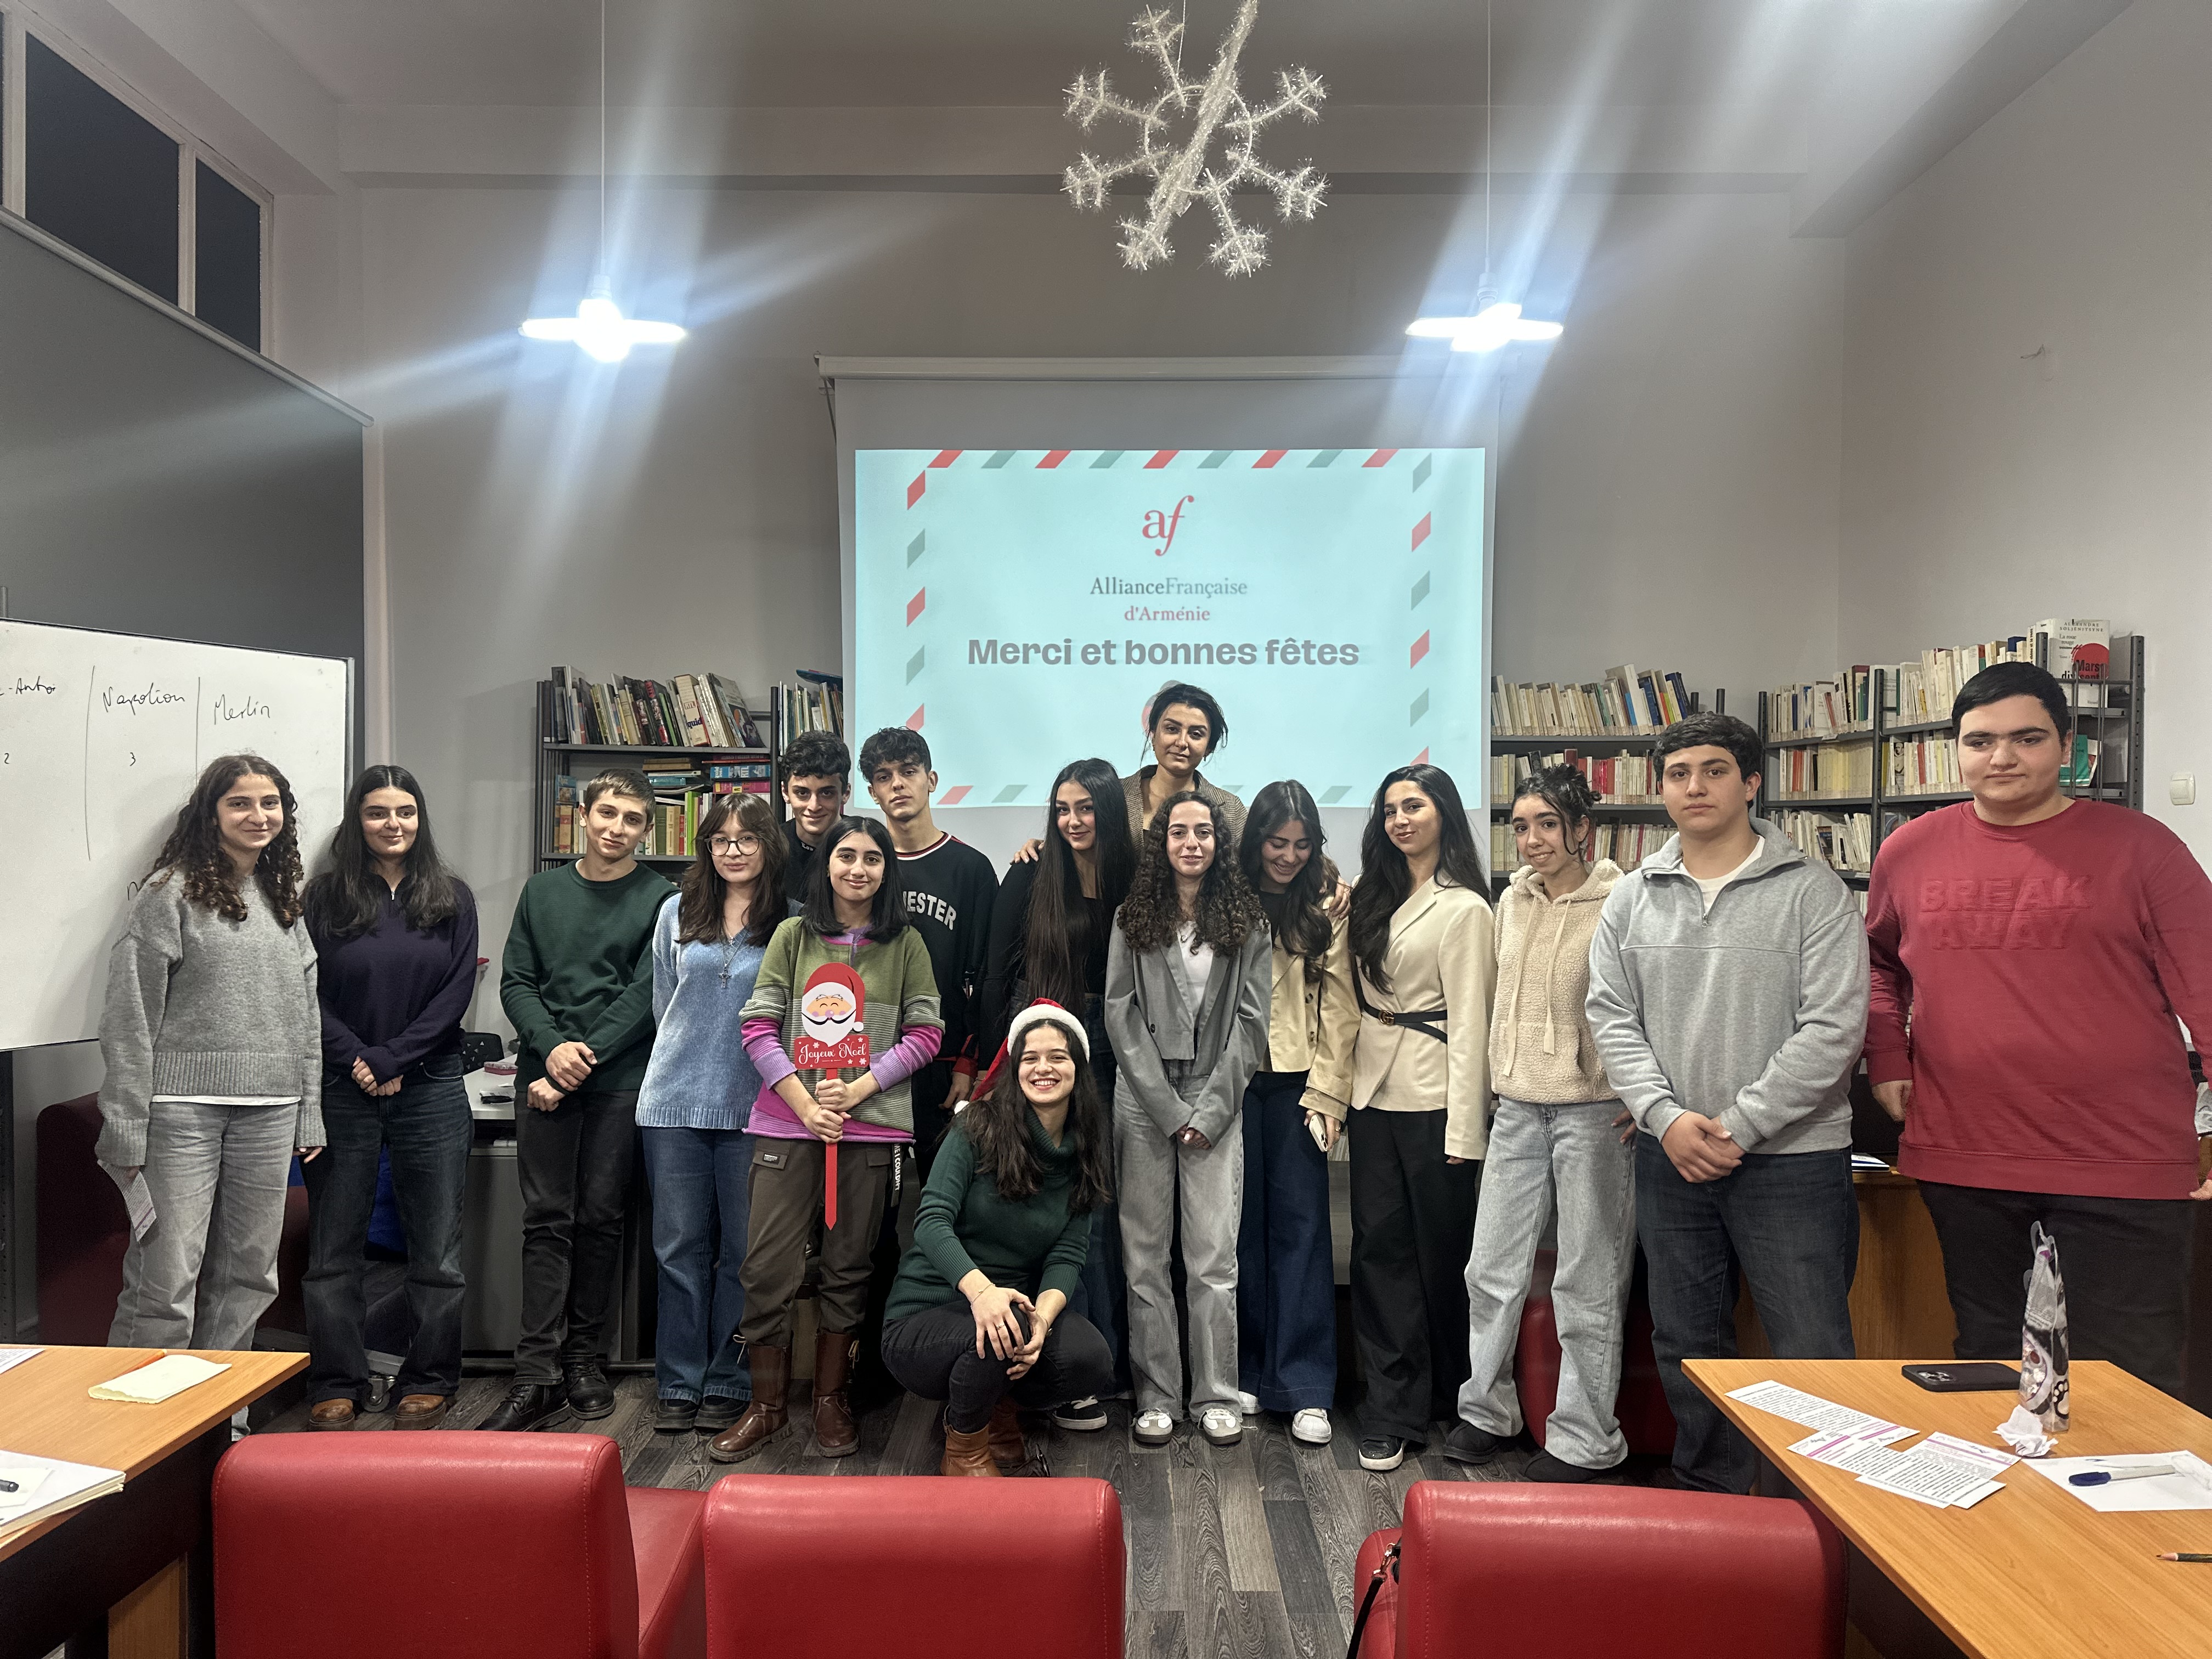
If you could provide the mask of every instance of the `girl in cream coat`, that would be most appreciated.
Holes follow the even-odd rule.
[[[1303,785],[1285,781],[1269,784],[1255,796],[1237,856],[1247,882],[1267,914],[1273,940],[1268,1048],[1244,1094],[1242,1119],[1245,1166],[1242,1222],[1238,1239],[1238,1375],[1243,1409],[1287,1412],[1293,1437],[1307,1444],[1328,1444],[1334,1435],[1328,1412],[1336,1383],[1336,1325],[1327,1152],[1340,1133],[1351,1093],[1350,1067],[1358,1019],[1345,927],[1332,921],[1325,902],[1334,887],[1317,809]]]
[[[1429,1423],[1455,1415],[1456,1393],[1466,1376],[1464,1268],[1471,1244],[1489,1103],[1489,1030],[1494,962],[1487,884],[1456,786],[1443,769],[1421,763],[1392,771],[1377,791],[1362,843],[1362,878],[1354,891],[1349,933],[1362,1016],[1357,1036],[1351,1105],[1352,1304],[1367,1389],[1358,1458],[1364,1469],[1390,1470],[1425,1443]]]
[[[1522,786],[1510,811],[1516,845],[1523,860],[1498,908],[1498,998],[1491,1035],[1492,1077],[1498,1097],[1480,1209],[1466,1275],[1471,1322],[1470,1370],[1444,1454],[1465,1463],[1486,1464],[1523,1425],[1511,1371],[1523,1301],[1543,1230],[1556,1205],[1559,1250],[1552,1297],[1562,1352],[1557,1402],[1526,1479],[1586,1481],[1621,1463],[1628,1449],[1613,1411],[1621,1371],[1626,1310],[1635,1243],[1633,1152],[1616,1127],[1620,1103],[1598,1057],[1585,1013],[1590,944],[1607,896],[1622,873],[1612,861],[1583,862],[1595,798],[1577,767],[1551,767]]]

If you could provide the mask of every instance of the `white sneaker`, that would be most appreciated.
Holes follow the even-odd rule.
[[[1259,1414],[1261,1407],[1255,1395],[1239,1389],[1236,1395],[1238,1407],[1243,1414],[1248,1417]]]
[[[1291,1419],[1291,1431],[1293,1437],[1303,1443],[1317,1446],[1329,1445],[1333,1438],[1333,1428],[1328,1412],[1322,1408],[1304,1408],[1296,1413]]]
[[[1234,1445],[1240,1440],[1243,1429],[1243,1419],[1239,1413],[1227,1407],[1216,1406],[1206,1408],[1200,1414],[1200,1424],[1201,1431],[1209,1442],[1218,1446]]]
[[[1174,1421],[1164,1410],[1155,1408],[1140,1412],[1132,1422],[1132,1437],[1141,1445],[1156,1447],[1167,1444],[1174,1435]]]

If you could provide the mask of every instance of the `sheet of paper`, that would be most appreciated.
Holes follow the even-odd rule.
[[[1861,1474],[1860,1483],[1936,1507],[1968,1506],[1988,1494],[1982,1489],[1991,1485],[1990,1466],[1979,1459],[1954,1455],[1943,1449],[1923,1443],[1899,1455],[1877,1474]]]
[[[79,1464],[0,1449],[0,1477],[15,1480],[21,1489],[15,1493],[0,1493],[0,1529],[39,1518],[42,1514],[58,1512],[122,1487],[124,1477],[120,1470]]]
[[[2212,1468],[2193,1454],[2185,1451],[2093,1457],[2050,1458],[2028,1462],[2027,1465],[2094,1510],[2106,1513],[2184,1510],[2212,1510]],[[2112,1470],[2167,1463],[2176,1466],[2175,1474],[2084,1487],[2070,1485],[2069,1475],[2095,1469]]]
[[[1939,1431],[1930,1434],[1923,1445],[1963,1461],[1981,1463],[1992,1477],[1999,1471],[2021,1461],[2003,1449],[1969,1441]]]
[[[40,1346],[0,1346],[0,1373],[3,1373],[44,1351]]]
[[[1881,1472],[1903,1455],[1893,1449],[1893,1442],[1911,1437],[1917,1431],[1899,1425],[1886,1425],[1863,1433],[1840,1435],[1816,1434],[1790,1446],[1790,1450],[1814,1461],[1856,1475]]]
[[[137,1403],[159,1403],[230,1369],[227,1364],[216,1364],[192,1354],[171,1353],[88,1390],[93,1399]]]
[[[148,1183],[141,1170],[126,1182],[123,1171],[103,1163],[100,1166],[116,1183],[125,1202],[133,1239],[142,1241],[155,1222],[155,1212]]]
[[[13,1492],[0,1491],[0,1526],[5,1526],[17,1515],[26,1512],[45,1502],[40,1492],[49,1472],[44,1466],[30,1466],[0,1462],[0,1480],[13,1481],[19,1489]]]
[[[1729,1391],[1729,1397],[1802,1425],[1833,1435],[1856,1434],[1890,1425],[1869,1415],[1770,1380]]]

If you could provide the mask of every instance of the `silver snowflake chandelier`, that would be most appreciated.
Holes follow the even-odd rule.
[[[1106,71],[1080,75],[1068,91],[1067,114],[1086,131],[1103,117],[1115,117],[1136,127],[1137,148],[1118,159],[1103,161],[1085,151],[1064,173],[1064,189],[1080,209],[1103,210],[1111,185],[1121,178],[1141,175],[1155,179],[1143,216],[1121,221],[1124,264],[1140,270],[1171,258],[1170,227],[1185,210],[1200,201],[1211,209],[1220,234],[1209,251],[1209,259],[1230,276],[1249,274],[1267,263],[1267,233],[1238,219],[1233,198],[1238,188],[1273,192],[1281,220],[1310,220],[1322,204],[1328,180],[1306,162],[1289,173],[1269,167],[1255,153],[1262,130],[1292,112],[1316,121],[1326,91],[1320,79],[1305,68],[1278,71],[1275,100],[1256,108],[1240,92],[1237,64],[1256,19],[1258,0],[1243,0],[1211,67],[1201,80],[1185,80],[1179,58],[1184,26],[1159,9],[1143,13],[1132,26],[1130,46],[1157,62],[1162,89],[1149,104],[1131,103],[1111,89]],[[1223,152],[1218,166],[1207,159],[1218,137]]]

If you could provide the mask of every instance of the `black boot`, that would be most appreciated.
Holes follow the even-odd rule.
[[[568,1404],[579,1419],[588,1420],[603,1418],[612,1413],[616,1403],[612,1388],[600,1364],[595,1359],[567,1364],[563,1368],[564,1387]]]
[[[568,1404],[560,1386],[517,1382],[499,1405],[477,1427],[489,1431],[520,1431],[533,1430],[558,1418],[568,1410]]]

